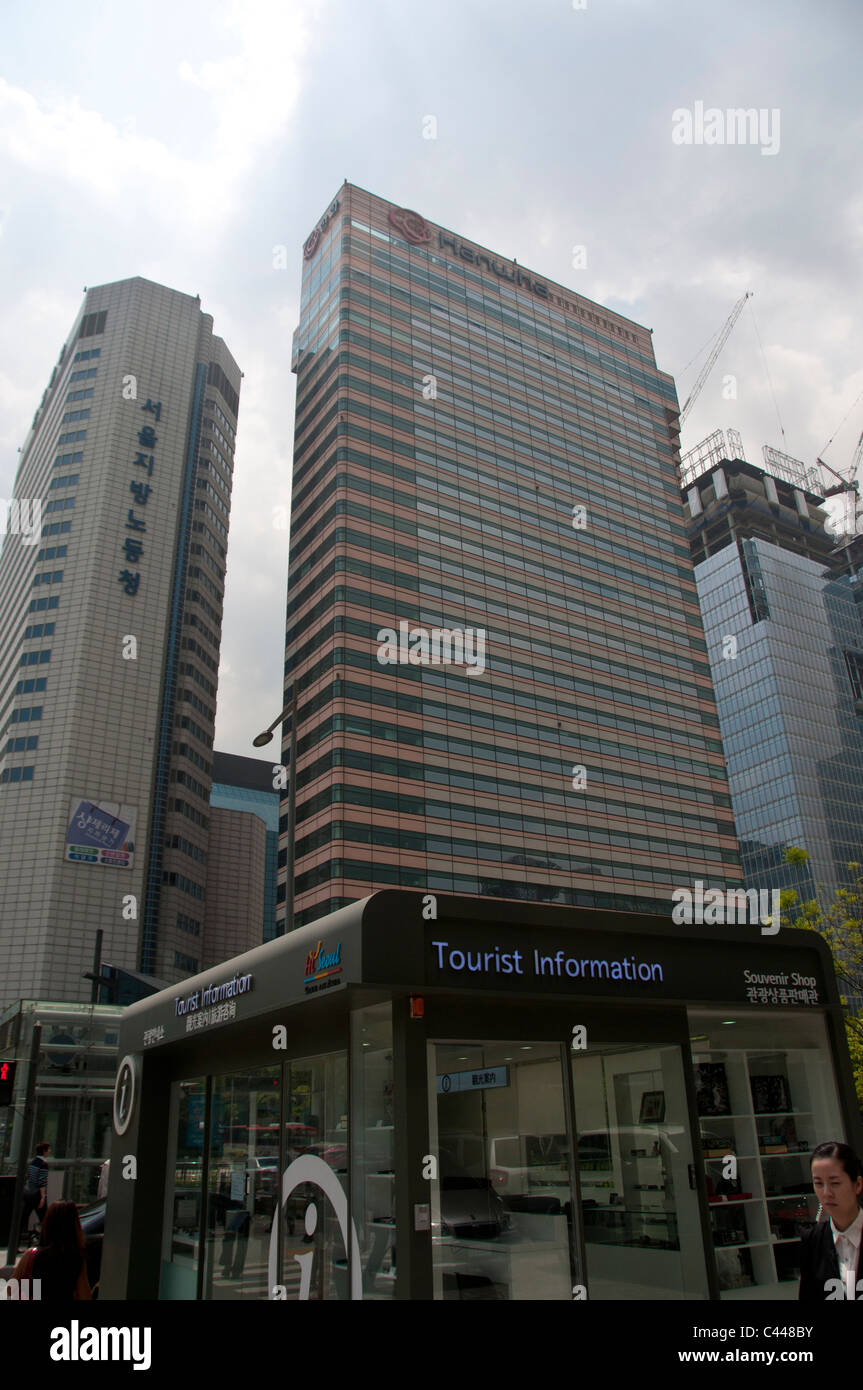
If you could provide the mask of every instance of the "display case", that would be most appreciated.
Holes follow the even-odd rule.
[[[773,1017],[720,1021],[717,1015],[690,1014],[691,1021],[703,1026],[693,1030],[692,1049],[696,1101],[713,1247],[721,1298],[796,1298],[801,1235],[815,1220],[818,1205],[811,1184],[810,1159],[813,1148],[826,1139],[842,1138],[838,1102],[821,1018],[802,1016],[799,1047],[770,1045],[777,1029]]]

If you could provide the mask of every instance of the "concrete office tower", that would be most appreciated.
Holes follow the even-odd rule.
[[[204,969],[274,938],[277,882],[279,791],[274,788],[273,762],[213,751],[210,805],[210,843],[206,885],[205,954],[195,969]]]
[[[720,886],[741,880],[723,756],[677,481],[677,402],[673,380],[656,367],[649,331],[408,210],[345,183],[304,244],[300,322],[292,351],[297,390],[284,706],[296,706],[296,809],[283,799],[279,916],[298,926],[386,885],[597,907],[669,911],[672,889],[700,879]],[[292,724],[286,715],[283,761],[291,758]],[[296,873],[287,882],[293,837]]]
[[[747,463],[737,432],[717,432],[685,457],[681,473],[697,583],[713,672],[743,867],[748,887],[793,887],[810,899],[821,884],[829,894],[848,879],[847,862],[863,860],[863,632],[856,592],[854,545],[836,548],[814,472],[792,458],[765,446],[762,467]],[[808,869],[786,865],[782,854],[791,844],[809,851]]]
[[[199,955],[205,900],[209,794],[224,581],[240,371],[196,298],[135,278],[89,289],[23,446],[13,495],[18,502],[41,500],[41,534],[7,533],[0,558],[0,843],[2,1003],[25,996],[87,1001],[96,929],[104,930],[103,960],[169,982],[189,974],[187,957]]]

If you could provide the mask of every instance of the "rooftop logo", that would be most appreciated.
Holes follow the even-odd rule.
[[[485,630],[469,628],[461,629],[439,629],[411,628],[408,622],[404,620],[399,623],[398,634],[394,628],[381,628],[377,634],[378,647],[377,659],[380,664],[412,664],[432,665],[447,664],[466,665],[466,675],[483,674],[485,670]]]
[[[431,241],[431,230],[423,218],[418,214],[406,208],[392,208],[389,213],[389,224],[412,245],[428,245]]]
[[[303,255],[305,260],[310,260],[314,255],[330,220],[339,209],[340,202],[337,198],[331,205],[324,216],[307,239],[303,246]]]

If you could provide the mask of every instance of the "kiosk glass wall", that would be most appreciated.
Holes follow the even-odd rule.
[[[522,1041],[512,1042],[430,1043],[429,1048],[430,1153],[438,1155],[438,1171],[431,1183],[432,1250],[435,1298],[444,1299],[570,1300],[572,1296],[571,1270],[573,1185],[560,1044]]]
[[[352,1215],[358,1235],[363,1276],[363,1298],[374,1300],[394,1298],[396,1287],[396,1223],[394,1142],[392,1005],[387,1002],[353,1011],[351,1018],[352,1042],[352,1122],[353,1146]]]
[[[207,1179],[207,1222],[203,1297],[210,1299],[267,1299],[267,1262],[270,1234],[278,1194],[281,1067],[273,1066],[213,1077],[211,1095]]]
[[[317,1157],[332,1170],[341,1189],[346,1193],[349,1150],[347,1062],[346,1051],[293,1061],[286,1065],[285,1126],[287,1139],[286,1170],[303,1155]],[[283,1204],[282,1277],[286,1299],[341,1300],[349,1298],[347,1251],[332,1202],[314,1181],[298,1181],[289,1178]]]
[[[589,1298],[609,1300],[708,1298],[708,1288],[692,1164],[693,1158],[681,1048],[674,1046],[637,1047],[620,1045],[572,1054],[571,1064],[577,1132],[577,1150]]]
[[[719,1288],[723,1299],[796,1298],[799,1278],[800,1236],[817,1212],[810,1171],[811,1150],[822,1141],[846,1139],[824,1016],[810,1012],[690,1010],[689,1017],[698,1120]]]
[[[197,1299],[198,1263],[204,1157],[206,1078],[200,1077],[176,1082],[172,1089],[168,1144],[168,1164],[159,1298],[167,1300]]]

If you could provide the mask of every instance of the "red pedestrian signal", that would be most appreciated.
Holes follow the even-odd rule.
[[[12,1105],[15,1077],[17,1066],[17,1062],[2,1061],[0,1065],[0,1107]]]

